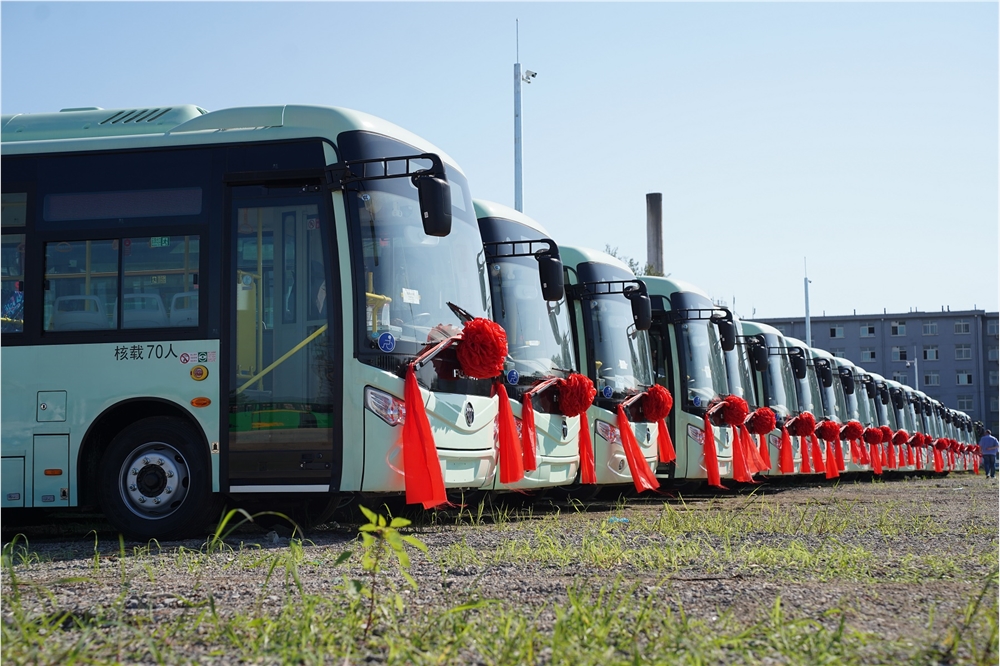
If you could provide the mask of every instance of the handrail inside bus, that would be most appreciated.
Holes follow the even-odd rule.
[[[324,324],[319,328],[259,373],[250,379],[236,390],[236,394],[242,393],[252,384],[258,381],[277,367],[317,337],[327,330],[329,324]]]

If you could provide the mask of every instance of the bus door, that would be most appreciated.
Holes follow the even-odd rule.
[[[332,224],[317,188],[269,188],[261,186],[232,187],[231,241],[228,279],[230,333],[227,356],[229,370],[228,439],[228,478],[230,492],[329,492],[337,489],[340,477],[341,390],[337,366],[341,321],[331,304],[340,287],[330,269]]]

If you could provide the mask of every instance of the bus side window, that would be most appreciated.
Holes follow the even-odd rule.
[[[2,294],[0,298],[2,305],[2,313],[0,313],[0,330],[4,333],[23,333],[25,236],[21,234],[3,234],[2,239],[2,258],[0,258],[0,283],[2,283]]]

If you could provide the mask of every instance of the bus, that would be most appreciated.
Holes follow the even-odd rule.
[[[637,278],[627,265],[606,253],[584,248],[559,246],[564,266],[578,368],[592,381],[597,392],[594,402],[586,414],[594,449],[594,460],[597,486],[634,483],[638,486],[654,475],[658,462],[657,425],[646,420],[640,395],[654,383],[648,331],[651,323],[651,307],[645,283]],[[617,411],[621,406],[640,450],[635,469],[629,462],[620,426]],[[589,491],[581,488],[578,494],[585,496]]]
[[[676,452],[676,462],[659,464],[657,476],[664,479],[708,479],[704,448],[706,427],[712,428],[716,448],[719,478],[733,477],[731,429],[715,422],[707,427],[705,417],[710,405],[730,392],[724,347],[735,349],[735,329],[732,324],[732,315],[727,309],[716,306],[703,291],[691,284],[670,278],[645,276],[643,280],[650,296],[653,318],[649,333],[655,381],[670,390],[675,399],[669,423]],[[720,325],[727,333],[727,343],[723,345],[720,334]]]
[[[453,337],[467,319],[490,317],[491,301],[481,257],[483,246],[466,178],[454,160],[422,138],[379,118],[347,109],[294,105],[233,108],[209,112],[192,105],[108,110],[88,108],[2,117],[2,221],[4,314],[2,346],[3,508],[101,507],[114,528],[137,539],[176,538],[203,529],[225,499],[240,505],[263,497],[270,507],[288,505],[317,520],[354,493],[407,493],[426,477],[448,489],[481,488],[496,471],[493,431],[497,408],[489,380],[469,379],[460,372],[454,347],[434,343]],[[422,469],[403,462],[401,439],[408,413],[403,379],[412,368],[419,388],[409,410],[423,403],[435,438]],[[436,489],[434,498],[408,497],[427,506],[444,500]],[[428,347],[440,350],[433,358],[418,357]]]
[[[543,227],[530,217],[503,205],[478,199],[473,202],[484,245],[483,261],[488,275],[494,320],[501,324],[507,333],[509,354],[504,379],[523,447],[530,444],[523,426],[526,410],[533,409],[535,469],[525,469],[524,479],[503,485],[497,475],[487,483],[495,490],[538,488],[570,484],[576,478],[579,466],[579,416],[566,417],[560,414],[554,380],[567,378],[576,368],[570,316],[564,289],[564,271],[557,245]]]

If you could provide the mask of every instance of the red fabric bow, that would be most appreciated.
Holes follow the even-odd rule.
[[[559,408],[562,414],[568,417],[580,416],[580,430],[579,447],[581,484],[596,484],[596,476],[594,452],[587,415],[587,411],[592,404],[596,394],[596,389],[589,378],[579,373],[571,373],[567,379],[559,379],[557,383]]]
[[[658,440],[659,462],[668,463],[676,460],[676,452],[665,420],[673,406],[673,398],[669,391],[661,385],[655,384],[645,392],[643,403],[643,410],[646,417],[649,421],[657,423],[658,433]]]
[[[745,422],[746,427],[749,432],[758,436],[760,457],[765,469],[770,471],[772,464],[767,440],[767,436],[776,426],[776,415],[770,408],[764,407],[760,407],[748,416]]]

